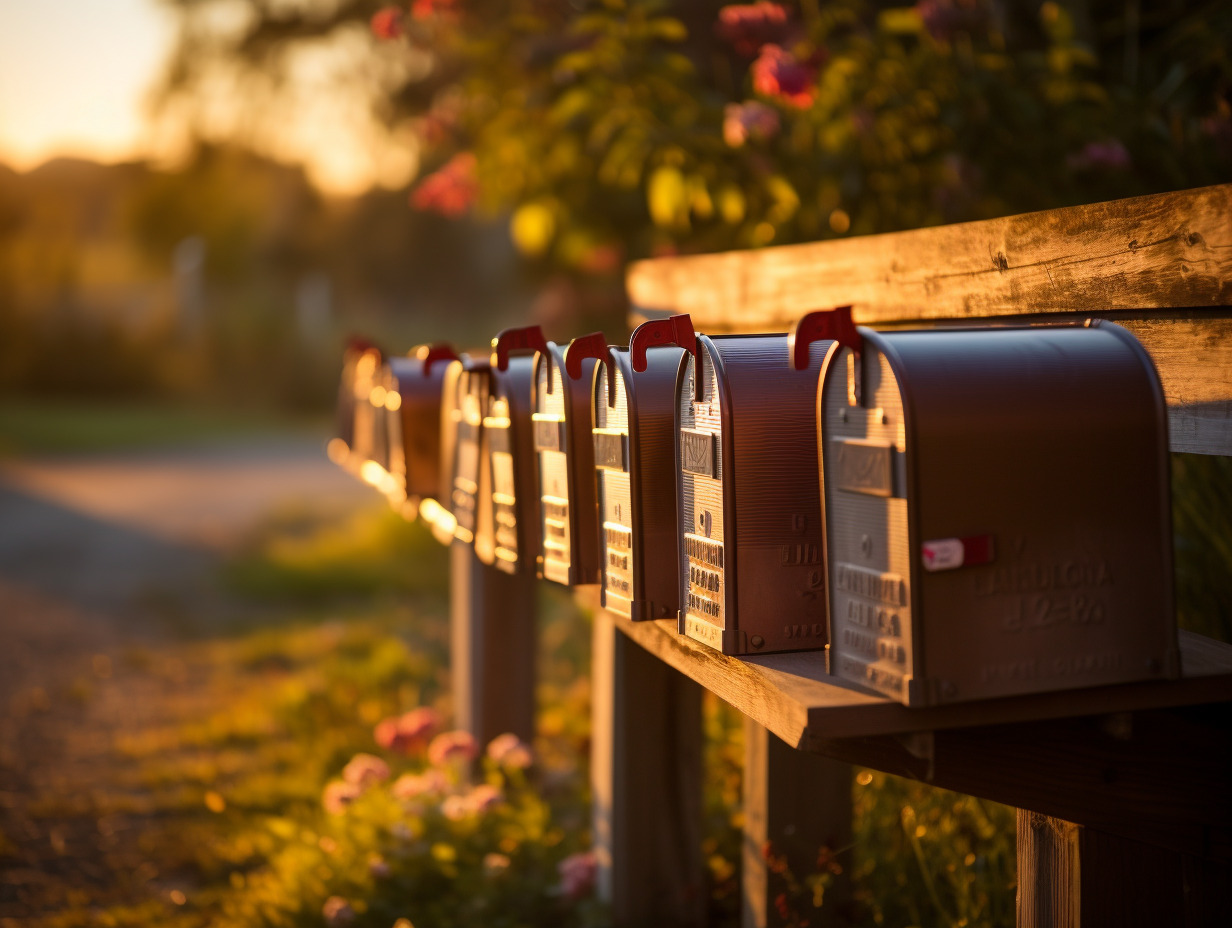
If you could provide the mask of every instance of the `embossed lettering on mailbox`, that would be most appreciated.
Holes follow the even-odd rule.
[[[614,470],[627,471],[627,435],[622,431],[615,429],[607,429],[595,428],[593,432],[595,456],[595,463],[597,467]]]
[[[692,429],[681,429],[681,468],[688,473],[712,478],[716,477],[715,458],[716,434]]]

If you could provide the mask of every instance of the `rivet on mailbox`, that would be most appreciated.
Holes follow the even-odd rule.
[[[593,442],[602,548],[601,603],[609,610],[639,621],[677,616],[679,608],[678,539],[675,499],[674,418],[676,378],[683,349],[677,346],[665,347],[646,354],[648,363],[635,373],[629,349],[608,346],[601,332],[572,341],[565,355],[569,376],[581,376],[582,358],[595,357],[592,393]]]
[[[533,433],[538,464],[540,525],[540,553],[537,573],[542,578],[566,585],[597,583],[601,576],[593,449],[590,426],[591,410],[591,380],[596,362],[592,357],[582,360],[577,380],[567,375],[564,353],[554,342],[547,342],[545,348],[535,354]]]
[[[390,451],[390,470],[407,502],[416,507],[422,499],[437,497],[441,484],[441,416],[443,383],[449,361],[458,360],[451,346],[439,343],[431,346],[420,346],[403,357],[391,357],[388,361],[384,406],[387,414]]]
[[[491,492],[487,495],[488,511],[480,513],[481,534],[486,534],[489,525],[492,541],[492,564],[508,574],[535,569],[535,558],[538,548],[537,519],[526,514],[529,509],[537,513],[536,463],[532,429],[532,390],[535,352],[546,350],[546,341],[539,325],[504,330],[493,340],[490,372],[491,384],[487,412],[482,424],[487,440]]]
[[[679,363],[676,391],[678,436],[675,446],[679,515],[680,632],[727,654],[739,655],[822,648],[825,644],[825,580],[816,457],[815,393],[824,347],[812,348],[807,371],[789,367],[787,335],[696,336],[687,315],[644,323],[634,333],[629,346],[634,371],[648,367],[647,348],[674,343],[686,348]]]
[[[485,481],[486,469],[482,464],[487,451],[484,442],[483,421],[488,402],[489,388],[489,362],[487,356],[463,355],[460,360],[449,363],[444,379],[442,413],[442,446],[448,481],[447,494],[444,499],[455,520],[454,538],[467,544],[475,544],[477,551],[490,550],[490,538],[477,538],[478,512],[489,504],[486,499],[490,490]]]
[[[1179,667],[1173,600],[1166,408],[1157,373],[1144,349],[1128,331],[1113,323],[1087,325],[879,332],[863,328],[828,352],[817,394],[828,569],[831,672],[910,705],[927,705],[1175,676]]]

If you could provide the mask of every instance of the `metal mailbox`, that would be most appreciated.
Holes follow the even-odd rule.
[[[678,616],[679,609],[678,535],[675,496],[675,403],[676,381],[683,349],[671,345],[648,354],[645,369],[635,373],[628,348],[609,347],[601,333],[573,340],[565,354],[567,374],[581,378],[584,358],[596,358],[592,383],[592,434],[601,538],[601,594],[603,607],[638,621]]]
[[[492,539],[491,563],[500,570],[511,574],[534,569],[538,550],[536,465],[532,426],[532,401],[535,351],[546,351],[547,344],[540,327],[534,326],[503,330],[493,341],[490,365],[490,391],[483,426],[488,452],[486,462],[491,490],[486,497],[487,509],[480,512],[480,536]],[[533,507],[535,516],[526,512]]]
[[[479,510],[485,505],[490,489],[485,482],[486,471],[482,464],[486,451],[482,424],[489,399],[489,358],[463,354],[459,360],[450,363],[446,371],[443,384],[441,448],[445,465],[443,469],[447,483],[442,501],[455,520],[453,534],[456,539],[468,544],[475,544]]]
[[[388,463],[386,451],[387,443],[384,439],[384,422],[379,422],[370,398],[383,366],[383,355],[380,349],[364,339],[356,338],[351,340],[345,350],[336,411],[335,435],[328,445],[328,454],[333,461],[359,477],[364,463],[371,460],[384,467]],[[380,425],[382,434],[376,433]]]
[[[1128,331],[1112,323],[1090,322],[1085,325],[882,332],[850,328],[827,354],[817,398],[829,583],[830,671],[913,706],[1171,677],[1180,671],[1173,605],[1167,421],[1163,390],[1148,354]]]
[[[825,645],[825,579],[816,456],[815,385],[825,349],[813,345],[806,371],[794,370],[787,362],[787,335],[695,336],[688,315],[639,325],[629,344],[633,371],[648,368],[647,348],[672,343],[685,348],[678,366],[675,452],[679,522],[680,632],[732,656],[820,648]]]
[[[595,359],[583,360],[578,380],[566,375],[564,354],[554,342],[547,342],[544,350],[536,352],[534,363],[534,401],[532,424],[538,478],[540,551],[537,576],[566,585],[598,583],[601,571],[594,469],[594,453],[591,437],[591,382]]]
[[[451,347],[443,344],[415,348],[405,356],[389,358],[386,367],[384,405],[388,418],[387,427],[389,439],[389,469],[405,499],[415,504],[426,498],[437,498],[441,485],[441,424],[442,394],[448,363],[459,359]]]

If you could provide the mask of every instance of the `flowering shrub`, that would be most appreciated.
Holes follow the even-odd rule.
[[[514,926],[585,926],[601,923],[603,911],[593,897],[595,858],[577,843],[586,829],[562,826],[529,776],[535,760],[530,746],[513,735],[502,735],[489,743],[476,780],[471,768],[480,751],[471,735],[461,731],[443,731],[427,745],[396,737],[402,730],[420,733],[439,724],[437,715],[417,711],[379,721],[373,738],[390,752],[389,760],[369,753],[356,754],[322,793],[323,816],[310,828],[270,823],[284,841],[267,868],[251,875],[228,903],[229,924],[326,925],[330,928],[407,925],[424,928],[486,923]]]

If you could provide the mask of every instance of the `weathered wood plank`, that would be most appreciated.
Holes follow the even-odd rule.
[[[851,303],[861,324],[939,318],[973,318],[1030,312],[1094,312],[1123,309],[1232,305],[1232,183],[1215,186],[921,230],[746,251],[641,261],[632,265],[625,279],[629,296],[636,308],[692,313],[700,329],[731,327],[782,330],[801,314],[819,308]]]
[[[699,926],[705,918],[704,866],[702,858],[702,746],[701,687],[618,632],[607,612],[598,611],[594,621],[592,657],[592,736],[591,772],[595,844],[599,865],[599,896],[612,905],[613,921],[616,926],[666,925]]]
[[[1149,708],[1192,705],[1232,700],[1232,646],[1184,631],[1180,636],[1183,676],[1181,680],[1120,685],[972,702],[931,708],[909,708],[836,679],[826,673],[822,651],[788,653],[741,659],[726,656],[676,633],[675,621],[633,622],[615,615],[612,619],[629,637],[789,743],[798,746],[812,738],[840,738],[904,734],[942,729],[1118,712]]]
[[[1228,864],[1167,850],[1021,809],[1018,814],[1018,928],[1086,928],[1172,925],[1189,928],[1232,924],[1232,903],[1226,890],[1232,876]]]
[[[849,924],[852,824],[852,768],[846,763],[792,749],[761,725],[746,717],[744,728],[742,887],[742,928],[765,928],[789,923],[777,909],[775,898],[786,889],[786,880],[769,869],[765,852],[768,847],[776,857],[784,859],[798,880],[817,870],[819,851],[824,847],[836,852],[843,869],[825,893],[822,910],[816,918],[811,909],[794,913],[820,928]]]
[[[534,736],[535,647],[535,581],[531,574],[510,575],[482,563],[469,545],[454,540],[451,549],[450,605],[451,621],[451,680],[456,724],[485,744],[497,735],[510,731],[529,742]]]

